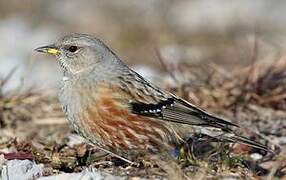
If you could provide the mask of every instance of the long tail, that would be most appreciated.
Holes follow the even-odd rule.
[[[199,133],[203,134],[212,138],[218,141],[223,142],[239,143],[243,144],[260,149],[268,152],[273,153],[273,151],[267,147],[267,146],[252,140],[251,140],[248,138],[238,135],[233,132],[224,132],[217,129],[207,128],[201,128]]]
[[[253,147],[260,149],[261,149],[268,152],[273,153],[273,151],[266,146],[262,144],[255,141],[249,139],[245,137],[237,135],[233,135],[233,136],[227,139],[228,141],[232,142],[236,142],[240,143]]]

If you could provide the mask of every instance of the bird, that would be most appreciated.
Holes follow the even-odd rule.
[[[59,90],[58,96],[64,112],[73,129],[79,134],[94,144],[116,154],[122,152],[143,152],[158,153],[162,151],[170,151],[176,147],[186,142],[191,136],[192,132],[197,132],[222,141],[233,143],[237,142],[267,151],[268,147],[236,133],[235,129],[240,127],[236,124],[231,122],[223,118],[210,113],[195,105],[153,84],[131,69],[102,41],[96,37],[86,34],[74,33],[62,37],[53,44],[36,48],[35,51],[52,55],[58,60],[63,76]]]

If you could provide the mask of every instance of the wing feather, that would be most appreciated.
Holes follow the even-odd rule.
[[[168,92],[166,92],[158,88],[147,81],[137,73],[133,72],[133,74],[125,75],[120,77],[123,78],[124,76],[124,81],[120,81],[125,84],[121,85],[120,89],[122,90],[120,97],[122,97],[122,93],[125,92],[126,102],[128,101],[130,109],[132,113],[153,118],[162,119],[160,120],[183,124],[194,125],[207,128],[215,129],[221,133],[221,137],[226,137],[222,139],[232,142],[236,141],[252,146],[265,150],[267,150],[267,147],[256,142],[241,136],[235,134],[231,127],[237,127],[239,126],[220,117],[211,114],[184,100]],[[205,134],[215,138],[216,137],[211,135],[212,133]]]
[[[131,107],[131,111],[136,114],[157,118],[168,121],[185,124],[194,125],[206,126],[220,128],[226,131],[231,131],[230,126],[237,126],[237,125],[221,118],[210,114],[205,111],[186,101],[177,97],[169,92],[166,92],[155,86],[151,83],[147,81],[140,75],[133,71],[127,73],[120,77],[123,84],[121,85],[123,91],[128,91],[127,94],[131,94],[133,99],[130,103]]]

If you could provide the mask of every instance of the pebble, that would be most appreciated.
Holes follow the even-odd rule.
[[[4,165],[2,170],[1,177],[2,180],[33,180],[43,175],[44,165],[42,164],[36,164],[36,163],[29,160],[9,160],[6,165]]]

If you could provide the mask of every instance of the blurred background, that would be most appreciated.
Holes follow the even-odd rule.
[[[164,68],[158,59],[158,53],[166,63],[175,64],[181,62],[192,64],[204,64],[213,63],[222,64],[231,70],[236,66],[249,64],[253,55],[254,45],[257,40],[259,49],[259,60],[268,60],[273,56],[284,51],[286,44],[285,32],[286,28],[286,1],[250,0],[252,1],[242,0],[238,1],[232,0],[182,0],[178,1],[170,0],[146,0],[142,1],[128,0],[92,0],[64,0],[60,1],[54,0],[12,0],[8,1],[0,0],[0,76],[6,76],[13,68],[17,68],[10,82],[5,87],[5,91],[17,87],[24,81],[24,87],[43,88],[56,88],[56,83],[60,76],[60,71],[56,62],[53,58],[34,53],[34,48],[51,43],[61,36],[72,32],[76,32],[92,34],[98,37],[108,44],[123,60],[144,76],[148,77],[152,80],[158,80]]]
[[[198,166],[195,156],[195,166],[186,166],[185,170],[199,175],[190,177],[194,179],[204,179],[205,176],[221,180],[223,175],[229,179],[257,179],[257,175],[265,176],[269,179],[284,179],[286,174],[286,70],[286,15],[286,0],[270,1],[266,0],[114,0],[0,0],[0,175],[6,160],[8,164],[6,172],[19,177],[23,178],[22,174],[10,169],[30,169],[31,166],[9,164],[15,159],[30,159],[41,165],[45,164],[45,176],[69,172],[80,172],[91,165],[109,173],[145,177],[153,174],[157,178],[162,176],[161,167],[144,169],[128,166],[115,165],[109,156],[103,156],[101,151],[85,144],[83,139],[76,135],[69,127],[55,93],[62,73],[54,57],[34,52],[35,48],[53,43],[62,36],[74,32],[91,34],[101,39],[126,63],[143,76],[175,94],[211,112],[227,118],[241,127],[238,133],[266,145],[275,152],[275,156],[238,144],[231,145],[230,152],[239,156],[226,155],[221,149],[218,154],[213,149],[205,148],[190,141],[198,151],[204,149],[200,158],[207,161]],[[38,173],[29,173],[32,179],[44,172],[41,168]],[[2,179],[8,179],[3,169]]]

